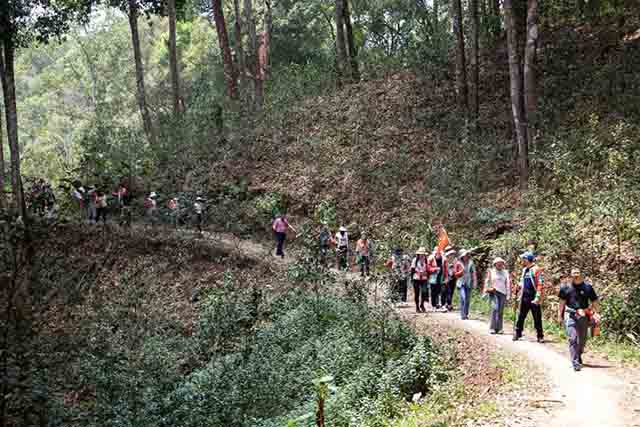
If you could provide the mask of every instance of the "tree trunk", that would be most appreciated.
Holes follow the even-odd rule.
[[[260,86],[257,73],[259,63],[258,58],[258,43],[256,25],[253,12],[253,0],[244,0],[244,8],[245,24],[248,36],[248,44],[246,58],[246,65],[248,73],[251,75],[253,87],[253,96],[249,101],[249,108],[254,109],[256,102],[256,92]]]
[[[0,58],[0,76],[2,84],[7,132],[7,138],[10,150],[11,176],[12,189],[14,197],[15,204],[26,225],[28,220],[26,205],[23,192],[20,166],[21,166],[18,135],[18,125],[15,86],[14,57],[14,48],[11,38],[6,38],[3,43],[2,55]]]
[[[345,43],[344,18],[344,0],[336,0],[335,11],[336,35],[336,50],[337,60],[336,58],[338,80],[340,81],[343,77],[348,66],[346,47]]]
[[[255,106],[257,111],[261,111],[264,103],[264,82],[268,76],[270,55],[270,50],[272,19],[272,12],[270,0],[265,0],[265,5],[264,28],[263,33],[260,37],[260,41],[257,56],[257,66],[255,84]]]
[[[169,37],[169,51],[170,71],[173,95],[174,115],[177,116],[183,112],[183,100],[181,95],[180,86],[178,64],[176,29],[177,18],[176,13],[176,0],[168,0]]]
[[[434,34],[438,34],[439,22],[439,0],[433,0],[433,7],[432,5],[433,11],[433,22],[432,20],[433,32]]]
[[[517,23],[514,15],[513,0],[504,0],[505,23],[507,32],[507,38],[509,58],[510,84],[511,102],[514,125],[518,149],[518,164],[520,188],[524,190],[528,189],[528,147],[526,123],[524,118],[523,97],[523,85],[520,64],[520,57],[518,51]]]
[[[144,78],[144,69],[142,61],[142,55],[137,22],[138,14],[138,6],[135,0],[129,0],[129,11],[128,15],[132,41],[135,64],[137,92],[137,100],[143,122],[143,126],[148,139],[152,145],[156,145],[157,139],[146,100],[146,92]]]
[[[527,36],[524,57],[524,101],[526,110],[527,136],[528,143],[533,146],[535,139],[535,133],[537,97],[536,57],[538,42],[538,0],[529,0],[527,16]]]
[[[237,73],[232,58],[223,10],[222,5],[222,0],[213,0],[212,3],[213,15],[223,62],[225,78],[227,82],[228,92],[229,97],[234,100],[238,99],[237,78]]]
[[[462,17],[462,9],[461,0],[452,0],[453,14],[452,12],[453,23],[453,27],[456,39],[456,83],[459,108],[466,114],[468,113],[468,92],[466,70],[465,45]]]
[[[471,35],[470,64],[471,68],[470,91],[470,112],[474,127],[477,126],[479,111],[479,35],[480,27],[478,11],[478,0],[469,0]]]
[[[234,33],[236,54],[237,70],[239,76],[240,90],[242,94],[246,93],[247,86],[246,81],[246,75],[245,54],[243,48],[241,14],[239,0],[234,0],[234,12],[235,16]]]
[[[4,137],[2,115],[4,109],[0,106],[0,210],[6,209],[7,203],[6,205],[5,185],[5,175],[4,152]],[[2,50],[0,47],[0,55],[2,55]]]
[[[349,7],[349,0],[343,0],[343,5],[344,21],[346,32],[346,36],[348,52],[347,52],[350,64],[351,70],[351,76],[354,81],[360,81],[360,75],[358,63],[357,58],[357,49],[356,49],[351,19],[351,15]]]

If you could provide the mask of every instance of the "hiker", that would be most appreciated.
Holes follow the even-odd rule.
[[[276,238],[276,256],[280,256],[284,259],[284,245],[286,238],[286,230],[290,229],[295,232],[295,228],[290,225],[286,217],[281,214],[277,214],[275,220],[273,221],[272,228],[275,234]]]
[[[456,251],[448,247],[445,250],[445,257],[446,273],[441,293],[441,303],[445,312],[453,311],[453,297],[456,286],[456,279],[454,276],[454,272],[456,260]]]
[[[582,278],[581,271],[575,268],[571,270],[571,283],[561,286],[559,294],[560,303],[558,314],[558,320],[561,324],[564,323],[566,332],[568,338],[571,361],[574,371],[581,371],[583,363],[582,357],[587,339],[588,327],[598,321],[599,317],[596,312],[598,308],[598,297],[591,284],[585,282]]]
[[[96,207],[96,225],[100,220],[101,217],[104,225],[106,225],[107,217],[107,207],[108,209],[107,197],[105,193],[101,191],[96,191],[96,202],[95,200]]]
[[[534,320],[534,325],[537,335],[537,341],[544,344],[544,335],[542,321],[542,312],[541,305],[544,280],[543,271],[539,266],[535,264],[535,255],[529,251],[524,253],[520,257],[524,266],[521,277],[520,284],[519,307],[519,312],[513,337],[514,342],[519,340],[522,336],[525,321],[528,315],[530,310]]]
[[[176,197],[172,197],[167,203],[167,207],[169,211],[168,215],[169,215],[170,222],[177,230],[178,226],[178,200]]]
[[[88,220],[90,224],[95,224],[96,220],[97,211],[96,198],[97,194],[97,190],[95,186],[91,185],[88,190],[84,195],[88,211]]]
[[[510,299],[512,286],[510,274],[506,268],[506,263],[504,259],[498,257],[493,260],[493,267],[487,271],[484,286],[484,293],[489,297],[491,305],[491,309],[489,327],[490,334],[503,334],[503,318],[506,301]]]
[[[347,227],[341,226],[335,236],[333,242],[336,246],[336,268],[339,270],[343,269],[346,270],[348,269],[348,260],[349,240],[348,236]]]
[[[441,300],[441,292],[445,278],[448,274],[447,270],[447,266],[442,255],[442,252],[439,246],[436,246],[433,252],[428,259],[429,284],[430,288],[431,305],[434,310],[438,310],[442,307]]]
[[[392,286],[392,300],[397,303],[401,306],[407,306],[407,281],[410,275],[411,269],[411,261],[409,255],[403,255],[403,252],[401,248],[396,248],[390,258],[385,264],[386,267],[391,269],[393,279]]]
[[[156,222],[157,204],[157,192],[151,192],[147,197],[144,202],[145,214],[145,218],[146,216],[148,222],[153,226],[154,226]]]
[[[196,225],[199,233],[203,233],[204,216],[205,218],[204,212],[206,208],[206,201],[203,197],[198,196],[195,201],[193,206],[196,217],[195,216]]]
[[[429,299],[429,290],[428,279],[429,279],[427,253],[425,247],[420,247],[416,253],[416,256],[413,260],[411,266],[411,271],[413,280],[414,296],[416,307],[416,313],[426,312],[424,303]]]
[[[328,227],[326,223],[323,223],[321,230],[318,236],[319,254],[319,261],[321,265],[326,267],[330,244],[331,244],[331,234]]]
[[[367,237],[367,235],[364,231],[361,235],[361,239],[358,240],[356,244],[356,254],[358,262],[360,269],[361,277],[369,276],[370,264],[370,256],[371,252],[370,247],[370,242]]]
[[[456,263],[454,269],[454,275],[456,278],[456,286],[458,290],[460,299],[460,314],[462,320],[467,320],[469,316],[471,297],[473,288],[477,288],[477,274],[474,262],[471,259],[469,251],[462,249],[459,254],[459,259]]]
[[[116,203],[119,211],[120,217],[119,224],[120,226],[127,225],[131,226],[131,213],[127,205],[128,196],[129,196],[128,190],[125,185],[121,183],[116,191],[112,193],[112,196],[116,198]]]

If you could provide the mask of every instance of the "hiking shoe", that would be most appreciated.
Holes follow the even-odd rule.
[[[582,367],[581,364],[577,363],[579,364],[574,364],[573,367],[574,371],[579,372],[577,371],[581,371]]]
[[[544,338],[539,337],[538,339],[537,337],[537,342],[542,344],[546,343],[545,342]]]
[[[512,339],[513,341],[517,341],[522,337],[518,335],[517,335],[513,335]]]
[[[491,330],[488,332],[492,335],[495,335],[497,332],[495,330]]]

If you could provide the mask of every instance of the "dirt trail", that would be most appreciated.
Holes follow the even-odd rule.
[[[467,331],[477,336],[482,336],[498,348],[506,352],[526,355],[529,360],[543,369],[551,385],[551,395],[540,396],[540,401],[554,404],[549,419],[537,424],[542,427],[640,427],[640,394],[639,390],[640,376],[637,372],[620,374],[612,372],[618,368],[612,364],[597,364],[589,365],[589,355],[585,357],[586,367],[580,372],[574,372],[571,368],[567,355],[560,352],[550,344],[541,344],[526,338],[514,343],[511,334],[489,336],[487,322],[479,320],[460,320],[457,313],[445,313],[411,314],[410,309],[402,309],[399,314],[414,322],[421,317],[457,329]],[[291,262],[291,258],[282,259],[273,257],[273,250],[260,243],[248,240],[242,240],[230,235],[206,235],[204,237],[254,257],[271,257],[278,264],[284,266]],[[359,274],[347,273],[348,280],[359,280]]]
[[[524,354],[535,364],[543,368],[550,382],[552,392],[550,396],[540,396],[541,400],[556,402],[558,407],[540,427],[625,427],[640,426],[640,419],[636,411],[640,405],[637,394],[634,395],[634,386],[632,378],[606,373],[615,366],[601,364],[589,366],[589,355],[585,356],[586,367],[580,372],[575,372],[571,369],[567,355],[562,354],[548,344],[542,345],[533,340],[525,339],[513,343],[511,334],[501,335],[489,335],[487,322],[478,320],[461,321],[457,313],[429,313],[425,316],[431,321],[443,323],[453,328],[465,330],[477,335],[484,336],[499,348],[511,353]],[[411,315],[415,317],[426,315]]]

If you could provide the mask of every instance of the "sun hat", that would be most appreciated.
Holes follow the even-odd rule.
[[[581,273],[580,269],[576,268],[572,268],[571,271],[571,276],[577,275],[581,275]]]
[[[420,248],[416,251],[416,255],[427,255],[427,252],[425,247],[418,247]]]
[[[448,257],[456,254],[456,251],[452,249],[450,249],[445,253],[445,257]]]
[[[154,198],[157,197],[157,193],[155,192],[151,192],[149,196],[150,198]]]
[[[203,201],[205,200],[201,197],[197,197],[196,200],[197,201]]]
[[[347,230],[348,229],[344,226],[340,226],[339,229],[339,231],[343,232],[342,231],[346,232]]]
[[[521,254],[520,258],[527,261],[532,262],[535,260],[535,256],[532,251],[528,251]]]
[[[462,258],[469,255],[470,253],[466,249],[462,249],[459,253],[460,254],[458,254],[460,258]]]
[[[499,263],[507,264],[506,263],[506,262],[503,258],[499,257],[497,257],[493,260],[492,264],[495,265]]]

